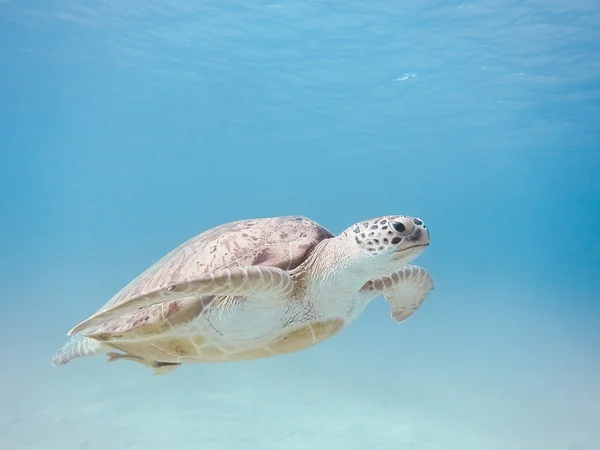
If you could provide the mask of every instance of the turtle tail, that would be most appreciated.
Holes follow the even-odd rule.
[[[79,335],[75,335],[69,339],[65,345],[59,350],[55,354],[52,360],[52,366],[61,366],[66,364],[72,359],[80,357],[94,356],[105,353],[108,349],[100,342],[91,338]]]

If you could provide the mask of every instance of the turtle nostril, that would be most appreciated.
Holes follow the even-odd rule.
[[[415,241],[420,239],[422,234],[422,233],[421,229],[416,229],[411,236],[411,240]]]
[[[414,220],[413,218],[413,222],[417,225],[419,226],[424,224],[423,223],[420,219],[415,218]]]
[[[400,222],[394,222],[392,225],[396,231],[400,232],[404,232],[406,228],[405,225]]]

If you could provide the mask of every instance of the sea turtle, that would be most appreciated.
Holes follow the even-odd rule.
[[[350,324],[374,298],[382,295],[390,305],[391,316],[398,324],[410,317],[433,288],[432,278],[424,268],[406,264],[419,255],[430,242],[429,231],[421,219],[394,214],[354,224],[337,236],[311,219],[301,216],[250,219],[224,224],[197,235],[173,250],[142,273],[113,297],[96,313],[72,329],[68,334],[73,337],[54,355],[53,365],[60,366],[77,357],[106,354],[110,360],[129,359],[153,368],[156,374],[169,373],[183,363],[249,360],[300,351],[331,337]]]

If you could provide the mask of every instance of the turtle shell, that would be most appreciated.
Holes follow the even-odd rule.
[[[176,283],[189,277],[233,266],[273,266],[286,270],[295,269],[319,242],[335,235],[314,221],[302,216],[285,216],[274,218],[263,218],[242,220],[221,225],[208,230],[190,239],[173,250],[151,266],[113,296],[99,311],[104,310],[136,296],[142,295],[171,283]]]

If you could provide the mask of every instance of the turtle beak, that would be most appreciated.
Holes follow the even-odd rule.
[[[406,247],[393,253],[391,257],[393,261],[397,261],[408,258],[411,260],[421,254],[430,244],[430,234],[428,229],[420,223],[406,239]]]
[[[404,262],[407,262],[415,258],[422,253],[429,244],[430,243],[424,244],[416,244],[401,250],[396,251],[392,253],[391,258],[393,261],[408,260]]]

